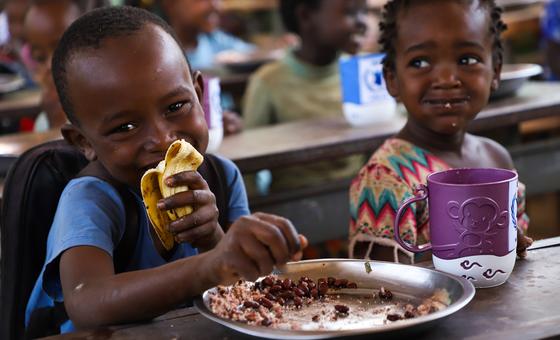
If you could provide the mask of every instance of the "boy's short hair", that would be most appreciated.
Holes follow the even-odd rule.
[[[381,52],[386,54],[383,63],[384,67],[394,70],[395,66],[395,43],[397,36],[397,16],[402,9],[406,8],[415,3],[415,0],[391,0],[384,5],[382,18],[379,24],[381,34],[378,42],[381,47]],[[502,8],[496,5],[495,0],[478,0],[479,6],[485,8],[489,11],[490,21],[490,31],[493,36],[493,63],[503,63],[503,46],[500,34],[507,29],[507,25],[502,20],[501,16],[502,12]],[[455,0],[458,2],[471,4],[474,0]]]
[[[181,46],[172,28],[160,17],[145,10],[128,6],[119,6],[117,7],[105,7],[88,12],[74,22],[65,32],[59,42],[52,58],[52,74],[62,107],[68,118],[74,125],[80,125],[68,94],[67,66],[73,56],[82,51],[89,49],[99,49],[103,41],[108,38],[128,36],[137,32],[148,24],[156,25],[172,36],[179,46]]]
[[[296,10],[298,6],[303,5],[313,9],[317,9],[321,4],[323,0],[281,0],[280,5],[280,12],[282,21],[286,29],[291,32],[298,34],[300,33],[298,20],[296,14]]]

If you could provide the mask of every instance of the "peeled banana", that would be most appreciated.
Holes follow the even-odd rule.
[[[147,211],[147,214],[155,231],[166,250],[171,250],[175,242],[173,235],[167,230],[167,226],[170,222],[193,212],[193,208],[189,206],[163,211],[157,208],[157,203],[160,199],[168,197],[180,192],[187,191],[188,186],[169,187],[163,182],[166,178],[180,172],[197,170],[203,161],[203,156],[189,143],[184,140],[177,140],[171,144],[166,153],[165,159],[160,162],[156,168],[150,169],[144,174],[141,180],[141,190],[143,201]]]

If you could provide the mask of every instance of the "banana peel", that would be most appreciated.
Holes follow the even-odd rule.
[[[171,222],[191,213],[193,210],[192,206],[187,206],[163,211],[157,208],[157,203],[160,199],[169,197],[178,193],[190,190],[187,186],[168,187],[163,181],[168,177],[183,171],[196,171],[203,161],[203,156],[189,143],[184,140],[177,140],[171,144],[166,153],[165,159],[160,162],[156,168],[150,169],[142,176],[141,183],[141,191],[143,200],[150,222],[162,244],[167,251],[173,248],[175,241],[173,234],[167,230],[167,226]]]

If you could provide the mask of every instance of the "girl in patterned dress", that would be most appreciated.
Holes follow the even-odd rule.
[[[413,195],[418,184],[426,184],[426,177],[433,172],[460,167],[484,167],[513,169],[512,159],[505,148],[492,140],[467,133],[467,126],[487,103],[491,92],[498,87],[503,51],[499,34],[507,28],[501,19],[501,10],[493,0],[391,0],[386,4],[382,21],[380,42],[384,53],[384,75],[389,93],[403,103],[408,113],[407,123],[396,136],[387,140],[372,156],[353,181],[350,188],[350,202],[349,257],[414,262],[414,256],[394,242],[393,224],[398,206]],[[411,205],[402,218],[400,228],[402,239],[413,244],[421,244],[430,240],[427,204],[420,202]],[[518,197],[518,255],[526,257],[526,248],[533,242],[522,234],[529,226],[524,205],[524,186],[520,183]]]

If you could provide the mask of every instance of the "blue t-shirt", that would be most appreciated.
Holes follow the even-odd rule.
[[[187,57],[193,69],[206,69],[214,66],[214,60],[217,53],[228,50],[234,50],[240,52],[250,52],[254,50],[254,46],[224,32],[219,30],[216,30],[210,33],[200,34],[198,37],[198,43],[196,48],[186,52]]]
[[[551,0],[545,7],[541,21],[541,30],[544,37],[553,41],[560,43],[560,0]]]
[[[560,0],[552,0],[546,4],[545,9],[541,18],[541,30],[543,38],[550,41],[560,44]],[[559,80],[551,72],[547,66],[545,69],[545,77],[550,80]]]
[[[118,192],[115,188],[106,182],[96,177],[80,177],[69,182],[65,188],[60,198],[54,220],[48,235],[46,257],[44,266],[31,294],[26,310],[26,325],[33,310],[40,307],[53,306],[55,301],[62,302],[63,298],[59,272],[59,257],[66,250],[75,246],[92,246],[102,249],[112,256],[115,247],[124,234],[125,224],[125,208]],[[152,241],[149,221],[141,197],[131,190],[137,202],[139,214],[139,234],[133,257],[127,271],[146,269],[162,265],[167,263],[158,253]],[[222,164],[230,194],[229,201],[229,212],[228,221],[232,222],[242,216],[249,214],[248,201],[240,171],[230,160],[218,157]],[[197,249],[186,243],[181,243],[177,248],[169,262],[197,254]],[[74,330],[71,320],[61,325],[61,332],[69,332]]]

